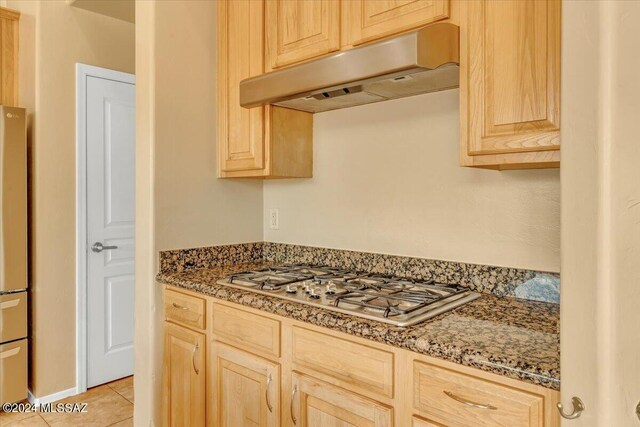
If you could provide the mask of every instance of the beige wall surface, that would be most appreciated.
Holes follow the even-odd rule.
[[[459,110],[458,89],[314,115],[314,178],[307,180],[267,181],[264,185],[264,238],[269,241],[377,252],[557,272],[560,266],[559,252],[560,186],[558,170],[493,171],[458,167]],[[269,210],[279,208],[279,230],[269,229]]]
[[[23,40],[33,39],[33,49],[21,50],[21,74],[31,75],[25,64],[31,64],[34,83],[32,91],[21,89],[21,102],[34,109],[30,143],[31,181],[31,309],[30,388],[33,394],[38,397],[75,387],[75,141],[75,66],[77,62],[129,72],[134,72],[134,25],[129,23],[71,7],[60,1],[7,1],[8,7],[22,11],[25,22],[31,22],[36,35],[21,33]]]
[[[135,353],[134,374],[134,387],[136,398],[134,409],[134,425],[147,426],[153,425],[154,415],[160,411],[161,359],[162,305],[154,282],[157,260],[155,252],[154,209],[154,171],[153,167],[155,116],[155,69],[154,65],[155,49],[155,2],[137,2],[136,9],[137,22],[135,31],[136,55],[136,199],[136,229],[135,314],[134,349]]]
[[[262,182],[258,180],[217,180],[216,145],[216,47],[215,2],[162,1],[157,3],[155,19],[156,36],[155,66],[155,210],[156,244],[158,250],[258,241],[262,239]]]
[[[640,413],[634,413],[640,403],[640,314],[640,130],[638,123],[640,112],[640,56],[637,52],[640,35],[640,2],[620,2],[607,5],[610,10],[603,13],[608,18],[608,28],[611,34],[608,47],[611,55],[609,81],[611,97],[608,127],[611,135],[606,144],[611,152],[608,167],[610,178],[608,182],[609,198],[605,219],[609,227],[611,251],[605,252],[607,257],[603,268],[606,279],[596,298],[603,294],[610,294],[608,310],[611,316],[611,324],[601,332],[612,345],[600,345],[609,351],[611,373],[607,389],[611,391],[611,395],[603,393],[602,398],[611,403],[610,412],[612,416],[609,425],[640,425]]]
[[[564,422],[563,426],[589,427],[596,426],[637,426],[639,422],[634,410],[640,399],[640,336],[637,329],[640,324],[640,184],[640,131],[638,127],[640,83],[640,57],[635,53],[640,35],[640,2],[589,1],[564,2],[563,7],[562,145],[562,242],[561,345],[562,398],[570,413],[570,398],[578,395],[583,401],[586,409],[579,419]]]
[[[135,425],[159,425],[162,342],[162,287],[154,281],[159,249],[184,248],[238,242],[258,241],[262,239],[262,182],[255,180],[220,180],[216,178],[215,77],[216,37],[215,2],[162,1],[158,2],[136,2],[137,129],[137,152],[136,309]]]

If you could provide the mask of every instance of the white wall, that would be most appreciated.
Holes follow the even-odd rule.
[[[264,239],[268,241],[385,253],[559,272],[560,183],[558,170],[491,171],[458,167],[459,134],[458,89],[403,99],[314,115],[314,178],[307,180],[279,180],[264,182]],[[270,208],[278,208],[280,216],[279,230],[269,230],[268,216]]]

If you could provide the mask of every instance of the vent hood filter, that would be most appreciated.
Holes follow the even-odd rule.
[[[448,23],[439,23],[383,41],[341,52],[306,63],[243,80],[240,84],[240,104],[247,108],[270,104],[315,113],[459,87],[459,31],[456,25]]]

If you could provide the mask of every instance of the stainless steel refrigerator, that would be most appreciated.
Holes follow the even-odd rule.
[[[26,127],[26,112],[24,108],[0,106],[0,403],[23,401],[27,396],[27,363],[28,359],[27,326],[27,158]]]

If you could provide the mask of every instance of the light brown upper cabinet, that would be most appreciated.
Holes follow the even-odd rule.
[[[245,177],[274,178],[297,177],[310,177],[312,173],[312,114],[272,106],[247,109],[240,106],[239,95],[239,82],[244,79],[265,73],[264,46],[264,19],[265,5],[263,1],[246,0],[218,1],[217,59],[218,121],[218,174],[220,178]]]
[[[249,177],[262,178],[312,177],[313,114],[272,106],[247,109],[239,106],[240,81],[329,54],[388,37],[443,20],[460,25],[460,164],[464,166],[498,169],[513,169],[559,167],[560,158],[560,60],[561,0],[259,0],[218,1],[218,158],[219,176],[223,178]]]
[[[0,105],[17,106],[19,102],[18,99],[18,45],[19,37],[18,28],[20,13],[10,9],[0,7]]]
[[[426,25],[432,22],[444,19],[449,16],[449,0],[342,0],[343,45],[356,45]]]
[[[266,0],[266,53],[268,66],[273,69],[302,61],[326,54],[340,49],[340,2],[336,0],[317,0],[313,1],[299,0]]]
[[[239,100],[239,84],[242,79],[262,74],[264,70],[263,49],[263,2],[245,1],[220,1],[218,5],[218,128],[220,166],[221,174],[232,174],[238,171],[254,171],[259,175],[264,168],[264,142],[265,108],[261,107],[249,109],[241,108]]]
[[[500,169],[558,167],[560,158],[560,31],[561,0],[484,0],[480,1],[461,1],[460,7],[461,55],[460,61],[461,165]]]

